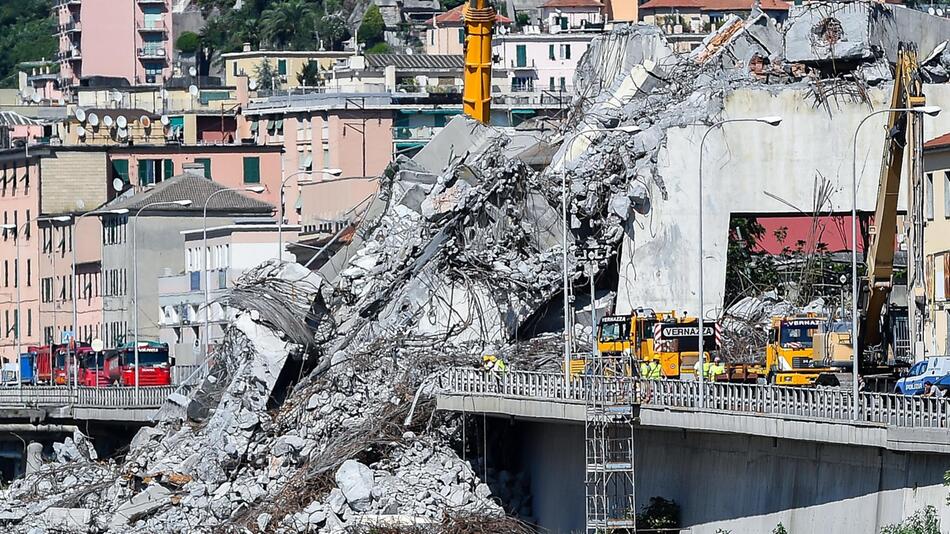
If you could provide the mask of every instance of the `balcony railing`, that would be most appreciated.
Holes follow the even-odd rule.
[[[82,59],[81,52],[79,48],[74,48],[65,51],[61,51],[57,54],[57,58],[61,60],[78,60]]]
[[[77,33],[82,31],[81,25],[80,21],[73,20],[66,23],[59,25],[59,33]]]
[[[167,27],[164,21],[144,21],[137,23],[137,30],[141,33],[167,33]]]
[[[522,61],[518,60],[511,60],[510,65],[512,69],[536,69],[536,62],[534,58],[529,60]]]
[[[141,59],[166,59],[166,52],[164,47],[146,47],[137,49],[137,56]]]

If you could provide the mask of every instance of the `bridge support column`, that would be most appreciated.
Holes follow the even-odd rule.
[[[26,460],[26,474],[27,476],[41,469],[42,465],[42,461],[41,457],[43,449],[42,443],[32,442],[27,445]]]

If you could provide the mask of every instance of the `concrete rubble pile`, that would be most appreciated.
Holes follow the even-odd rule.
[[[577,293],[586,285],[585,263],[574,256],[589,249],[601,251],[592,261],[598,276],[615,276],[623,245],[632,234],[680,231],[651,224],[656,206],[684,193],[680,184],[666,182],[656,167],[669,130],[720,118],[724,96],[737,88],[760,85],[776,92],[788,86],[836,83],[871,84],[863,71],[892,58],[870,38],[892,38],[891,32],[855,33],[847,47],[811,31],[820,6],[796,7],[784,29],[760,16],[731,20],[690,56],[675,56],[658,28],[640,25],[618,28],[594,40],[577,73],[578,97],[561,133],[541,140],[530,132],[505,132],[456,117],[414,159],[398,158],[380,180],[380,189],[351,242],[316,273],[297,265],[266,264],[240,281],[228,304],[238,311],[203,383],[189,395],[174,395],[160,412],[158,425],[141,429],[121,464],[83,456],[78,442],[60,447],[64,464],[49,465],[15,483],[0,495],[0,528],[10,532],[338,532],[381,525],[445,525],[448,517],[501,519],[505,512],[530,519],[530,496],[524,475],[493,471],[479,459],[463,460],[456,451],[462,426],[457,417],[432,413],[431,397],[445,368],[475,364],[484,353],[503,353],[514,368],[557,368],[560,339],[559,324],[562,275],[562,192],[566,192],[570,279]],[[734,313],[743,325],[757,324],[781,302],[777,297],[742,301]],[[855,2],[834,12],[848,29],[852,18],[895,16],[891,7]],[[548,168],[538,172],[521,158],[539,144],[558,147]],[[828,76],[827,54],[851,56],[847,73]],[[926,63],[934,77],[946,72],[944,48]],[[659,240],[646,242],[638,253],[664,257],[668,252]],[[598,308],[633,299],[621,293],[592,298]],[[926,54],[942,43],[927,36]],[[509,524],[494,531],[516,532],[517,525]]]

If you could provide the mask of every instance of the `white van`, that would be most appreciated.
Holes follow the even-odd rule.
[[[935,383],[944,376],[950,374],[950,356],[934,356],[918,362],[911,367],[906,376],[898,380],[895,390],[895,393],[907,395],[916,395],[923,392],[925,382]]]

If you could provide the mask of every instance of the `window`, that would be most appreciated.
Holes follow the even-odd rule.
[[[164,159],[163,179],[168,179],[174,176],[174,164],[173,160],[169,159]]]
[[[44,344],[48,345],[53,343],[53,329],[50,325],[49,327],[44,327]]]
[[[158,176],[160,169],[158,165],[159,160],[140,160],[138,163],[138,177],[139,185],[148,185],[156,183],[161,180]]]
[[[238,62],[236,61],[235,60],[232,64],[232,72],[233,76],[238,76],[239,73],[238,68]]]
[[[32,336],[32,310],[29,308],[27,308],[27,316],[26,327],[27,337]]]
[[[251,184],[256,183],[260,183],[260,157],[243,157],[243,183],[247,183]]]
[[[47,303],[52,302],[53,288],[53,281],[52,277],[45,277],[41,279],[41,294],[42,302]]]
[[[278,59],[278,74],[282,76],[286,76],[287,72],[287,60],[285,59]]]
[[[31,222],[31,212],[29,208],[26,211],[25,229],[24,236],[26,240],[29,240],[31,234],[30,229],[31,227],[29,223]]]
[[[196,158],[194,163],[199,163],[203,165],[204,169],[204,177],[210,179],[212,178],[211,169],[211,158]]]
[[[17,287],[19,282],[19,269],[18,262],[15,258],[13,261],[13,274],[14,272],[13,281],[14,287]]]
[[[428,30],[429,38],[429,44],[434,46],[435,42],[435,38],[434,40],[435,35],[435,31],[433,30]]]
[[[463,45],[465,37],[465,33],[463,28],[459,28],[461,29],[458,29],[458,42]]]
[[[528,77],[516,77],[512,79],[512,92],[529,92],[533,91],[533,80]]]
[[[556,58],[555,49],[555,45],[550,43],[549,48],[549,59],[551,60],[555,60]]]
[[[128,185],[129,182],[129,160],[112,160],[112,179],[118,178]]]
[[[4,260],[3,267],[4,265],[4,287],[9,287],[9,264],[8,260]]]
[[[950,218],[950,171],[944,171],[944,218]]]
[[[567,30],[568,28],[568,22],[569,22],[567,17],[559,17],[559,21],[560,29],[563,30]]]
[[[555,89],[555,79],[554,77],[550,77],[549,80],[549,89],[550,91],[554,91]]]
[[[926,189],[925,193],[926,197],[925,204],[925,213],[927,220],[934,220],[934,197],[933,190],[934,184],[933,173],[926,173]]]
[[[516,45],[516,67],[527,67],[526,45]]]
[[[560,77],[560,81],[559,88],[560,86],[560,91],[566,91],[566,78],[564,77]]]
[[[567,60],[571,59],[571,48],[570,44],[560,44],[561,59]]]
[[[26,262],[26,283],[27,287],[31,287],[31,260],[29,257]]]

